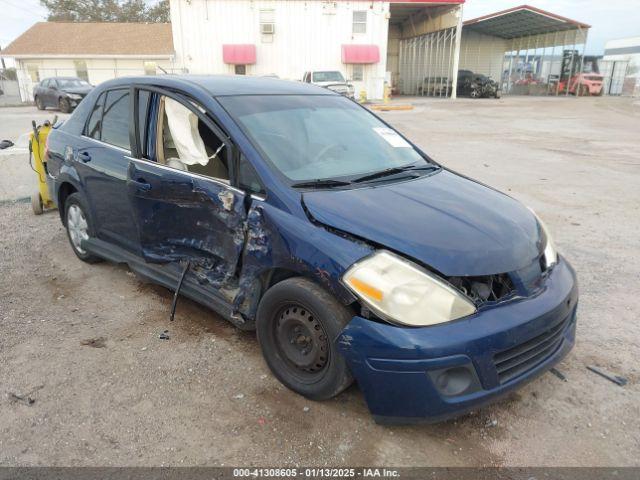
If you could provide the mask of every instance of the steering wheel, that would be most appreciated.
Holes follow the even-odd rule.
[[[334,148],[338,148],[342,147],[338,144],[329,144],[321,149],[310,161],[309,163],[314,163],[318,161],[319,160],[331,150]]]

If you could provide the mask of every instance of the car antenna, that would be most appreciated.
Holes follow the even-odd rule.
[[[183,284],[184,279],[190,267],[190,261],[187,261],[180,278],[176,289],[174,295],[171,308],[170,321],[173,322],[175,314],[179,293]]]

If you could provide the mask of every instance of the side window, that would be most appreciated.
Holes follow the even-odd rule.
[[[39,83],[42,88],[49,88],[50,84],[49,86],[50,80],[48,79],[46,79]]]
[[[221,138],[215,133],[199,118],[197,114],[179,102],[171,98],[163,96],[160,101],[158,116],[157,134],[156,136],[158,143],[156,147],[158,162],[173,168],[190,172],[229,182],[228,153],[228,148]]]
[[[93,108],[86,126],[85,135],[92,138],[100,140],[103,106],[105,97],[105,93],[102,93],[98,98]]]
[[[129,90],[108,90],[104,106],[104,110],[103,114],[101,140],[106,143],[125,149],[131,150],[129,132],[130,99]]]
[[[241,189],[254,193],[266,193],[259,178],[254,168],[248,160],[241,153],[238,168],[238,184]]]

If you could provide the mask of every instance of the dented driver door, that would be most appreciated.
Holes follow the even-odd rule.
[[[137,223],[142,255],[147,262],[160,263],[191,261],[190,271],[201,283],[211,285],[217,288],[232,287],[237,278],[236,271],[245,240],[244,227],[246,216],[243,192],[223,182],[200,175],[178,170],[149,161],[131,158],[128,172],[128,192]]]
[[[235,149],[231,141],[202,107],[183,95],[155,88],[146,87],[136,91],[133,114],[135,128],[131,133],[136,149],[129,161],[127,176],[127,190],[138,232],[141,256],[150,263],[190,262],[189,277],[194,277],[203,285],[225,290],[234,288],[237,283],[237,270],[245,239],[244,229],[246,217],[244,192],[232,186],[230,180],[234,172],[229,170]]]

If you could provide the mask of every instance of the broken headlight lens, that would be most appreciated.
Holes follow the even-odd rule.
[[[387,251],[381,250],[350,267],[343,277],[343,281],[353,293],[357,295],[365,305],[382,318],[391,322],[411,326],[425,326],[443,323],[470,315],[476,312],[476,307],[467,297],[453,287],[413,263]]]
[[[545,239],[545,244],[543,253],[543,257],[546,269],[548,269],[558,262],[558,254],[552,237],[546,225],[536,213],[531,209],[530,209],[536,218],[541,229],[544,233]]]

